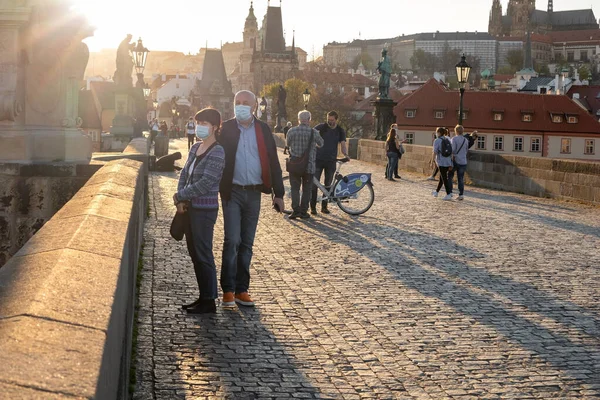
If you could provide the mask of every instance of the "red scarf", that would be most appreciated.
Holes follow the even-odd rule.
[[[267,191],[271,191],[271,184],[270,167],[269,158],[263,133],[261,125],[259,121],[255,119],[255,126],[256,138],[262,172],[262,178],[264,187]]]

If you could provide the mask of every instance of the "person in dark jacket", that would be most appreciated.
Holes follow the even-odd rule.
[[[255,306],[248,292],[250,281],[250,267],[253,246],[261,205],[261,193],[273,194],[273,207],[280,212],[284,210],[284,189],[281,170],[274,138],[268,125],[256,118],[253,114],[257,104],[256,97],[251,91],[241,90],[234,97],[235,117],[223,123],[218,140],[225,150],[225,165],[220,186],[220,190],[224,221],[224,239],[221,274],[221,287],[223,291],[223,306],[232,306],[236,303],[243,306]]]

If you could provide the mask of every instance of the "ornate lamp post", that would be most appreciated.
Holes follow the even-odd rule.
[[[135,86],[144,88],[143,73],[146,65],[147,57],[149,50],[143,46],[141,37],[139,38],[137,44],[133,50],[133,54],[134,64],[138,80]]]
[[[308,106],[308,104],[310,100],[311,93],[309,92],[308,88],[306,88],[302,95],[303,95],[304,105],[304,109],[307,110]]]
[[[261,113],[261,115],[260,119],[265,122],[267,121],[267,114],[266,112],[268,104],[264,96],[263,96],[259,104],[259,108]]]
[[[459,63],[455,65],[457,75],[457,79],[460,86],[460,100],[459,111],[458,124],[462,126],[463,120],[463,98],[465,89],[465,85],[468,80],[468,77],[471,69],[470,65],[466,62],[466,58],[464,54],[463,54]]]

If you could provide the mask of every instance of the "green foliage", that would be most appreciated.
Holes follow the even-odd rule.
[[[270,84],[266,84],[260,92],[259,98],[265,97],[272,100],[271,105],[272,109],[271,110],[273,117],[273,119],[277,112],[278,112],[277,107],[278,90],[279,90],[280,83],[272,83]]]
[[[521,69],[523,65],[524,61],[524,54],[523,50],[511,50],[507,52],[506,59],[511,68],[514,72],[513,73]]]
[[[550,70],[549,69],[547,65],[543,64],[536,68],[536,70],[540,76],[544,76],[547,77],[551,76]]]
[[[311,94],[311,99],[309,103],[313,101],[313,94],[314,90],[312,84],[297,78],[293,78],[287,80],[284,84],[287,93],[286,102],[287,121],[292,121],[295,126],[298,112],[304,109],[303,94],[307,88]]]
[[[585,80],[589,80],[591,76],[591,73],[589,67],[586,65],[582,65],[578,70],[579,78],[581,81]]]
[[[496,74],[511,75],[515,73],[517,71],[515,71],[509,66],[502,66],[504,67],[500,67],[496,72]]]

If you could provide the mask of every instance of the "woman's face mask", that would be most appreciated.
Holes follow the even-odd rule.
[[[198,124],[195,129],[195,133],[198,138],[201,139],[205,139],[211,136],[212,132],[212,128],[211,124],[203,122],[198,122]]]

